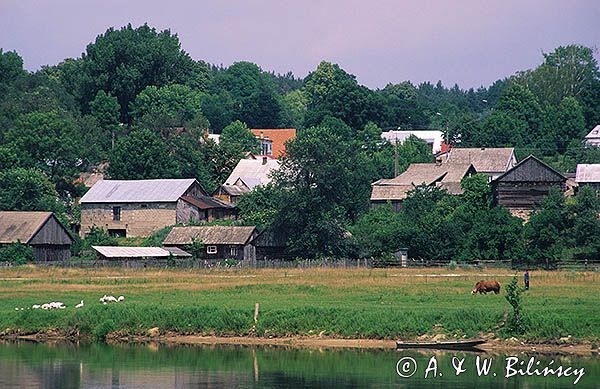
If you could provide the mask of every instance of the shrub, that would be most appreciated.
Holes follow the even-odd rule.
[[[15,264],[22,264],[33,261],[34,257],[32,248],[19,242],[10,244],[0,249],[0,261],[6,261]]]
[[[513,308],[513,312],[509,317],[507,321],[507,330],[514,334],[520,334],[524,332],[525,328],[524,329],[522,306],[522,301],[521,297],[522,289],[518,285],[518,279],[516,274],[506,288],[506,294],[505,298]]]

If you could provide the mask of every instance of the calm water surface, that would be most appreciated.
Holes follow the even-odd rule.
[[[514,367],[524,369],[530,358],[534,357],[534,366],[541,370],[553,361],[550,367],[564,367],[583,368],[585,373],[574,387],[575,376],[561,377],[513,376],[505,379],[507,358],[513,355],[442,352],[340,350],[309,350],[223,346],[192,346],[136,345],[112,346],[100,344],[81,345],[63,344],[40,344],[25,342],[0,343],[0,388],[195,388],[199,387],[220,388],[360,388],[365,387],[386,388],[390,387],[453,388],[600,388],[600,357],[591,355],[587,357],[557,356],[543,356],[532,354],[515,354],[519,361]],[[491,368],[487,374],[478,375],[476,369],[476,357],[492,358]],[[404,359],[398,367],[404,375],[409,375],[416,365],[416,372],[409,378],[401,378],[396,371],[399,359]],[[464,372],[456,376],[453,364],[457,365],[463,359]],[[428,378],[423,378],[428,365],[431,369]]]

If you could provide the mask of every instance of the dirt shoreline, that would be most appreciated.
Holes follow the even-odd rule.
[[[396,344],[394,340],[375,339],[352,339],[317,337],[307,337],[297,336],[291,337],[269,338],[241,336],[215,336],[166,334],[154,337],[144,336],[112,336],[106,342],[116,344],[120,343],[143,344],[148,343],[170,345],[224,345],[262,347],[274,347],[304,349],[352,349],[375,350],[396,350]],[[569,344],[557,344],[553,342],[537,343],[529,343],[509,340],[489,339],[479,349],[491,354],[504,353],[529,353],[533,352],[539,354],[565,354],[585,356],[598,355],[599,348],[592,349],[593,343],[585,342]],[[75,337],[39,333],[41,334],[1,336],[0,339],[7,340],[24,340],[40,342],[50,342],[63,341],[76,342],[82,339]],[[423,352],[452,352],[452,350],[418,349],[411,349]]]

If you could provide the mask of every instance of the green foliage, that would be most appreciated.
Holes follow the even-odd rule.
[[[118,240],[114,237],[110,236],[107,231],[101,228],[94,226],[92,226],[89,232],[87,232],[84,239],[85,243],[84,247],[89,248],[94,245],[101,246],[118,246]]]
[[[159,136],[153,131],[144,129],[145,130],[136,130],[127,136],[118,140],[113,151],[107,174],[113,179],[146,179],[169,178],[177,178],[178,174],[176,163],[172,157],[167,151],[166,145],[162,142]]]
[[[283,205],[283,193],[279,188],[272,185],[260,186],[249,192],[242,195],[236,205],[240,212],[240,218],[248,225],[254,225],[261,231],[265,230],[273,225],[279,216],[279,210]]]
[[[245,123],[252,128],[276,128],[279,122],[281,103],[274,83],[270,75],[264,72],[257,65],[247,62],[236,62],[228,68],[216,74],[214,80],[212,89],[217,98],[208,100],[206,104],[211,106],[203,106],[206,116],[217,130],[223,128],[216,124],[226,124],[235,119]],[[220,109],[214,106],[224,102],[228,109],[229,120],[224,122],[215,116],[220,113]]]
[[[78,170],[78,166],[82,160],[86,160],[90,154],[84,153],[83,139],[72,117],[55,111],[48,112],[34,112],[19,116],[14,127],[8,130],[5,135],[5,139],[9,147],[16,153],[21,167],[36,168],[46,173],[51,180],[55,182],[60,178],[72,176]]]
[[[525,327],[523,317],[522,296],[521,298],[522,289],[518,285],[518,277],[515,275],[506,287],[506,293],[505,298],[511,306],[513,310],[506,323],[506,328],[510,334],[514,334],[518,335],[525,332]]]
[[[377,106],[377,96],[367,88],[358,84],[354,76],[347,73],[337,65],[322,61],[314,72],[310,73],[306,78],[303,92],[307,99],[306,126],[318,125],[326,116],[337,117],[354,129],[360,128],[370,121],[377,121],[378,117]]]
[[[236,120],[224,128],[220,137],[220,146],[233,151],[236,150],[241,154],[244,152],[260,153],[260,144],[257,138],[248,128],[245,123],[238,120]]]
[[[0,248],[0,261],[4,261],[9,262],[16,265],[21,265],[34,260],[34,256],[32,248],[18,241],[18,242],[9,244]]]
[[[463,196],[466,203],[470,206],[479,209],[484,209],[489,208],[491,201],[491,188],[488,182],[488,176],[484,174],[476,174],[464,178],[461,182],[461,186],[464,191]]]
[[[158,88],[152,85],[147,87],[141,92],[137,96],[131,105],[130,113],[136,126],[144,128],[148,128],[160,131],[165,136],[173,133],[173,129],[182,127],[200,129],[208,128],[208,121],[204,118],[201,108],[203,94],[185,85],[175,84]]]
[[[115,136],[121,135],[119,118],[120,116],[120,107],[116,98],[107,93],[102,90],[99,90],[94,99],[90,104],[90,114],[96,121],[101,130],[101,136],[96,141],[102,143],[102,149],[106,152],[112,148],[112,142]]]
[[[40,171],[35,169],[13,168],[0,173],[0,206],[0,210],[42,211],[47,211],[62,212],[62,206],[58,201],[58,197],[53,184],[49,181],[47,176]]]
[[[201,258],[203,254],[205,249],[202,240],[197,238],[193,238],[191,244],[185,246],[185,250],[191,254],[192,254],[193,258],[197,259]]]
[[[25,72],[23,68],[23,61],[21,57],[14,51],[3,52],[3,51],[0,47],[0,84],[6,83],[7,84],[15,81],[24,76],[25,76]]]
[[[188,54],[181,50],[179,39],[168,30],[159,32],[145,24],[135,29],[130,24],[118,30],[111,28],[97,37],[94,43],[88,45],[85,52],[80,60],[81,64],[73,64],[74,70],[68,69],[63,72],[62,76],[65,83],[71,85],[84,110],[101,89],[117,98],[121,108],[121,120],[127,123],[129,105],[141,91],[151,84],[158,87],[175,83],[197,85],[201,78],[197,73],[209,71],[206,67],[193,61]]]
[[[370,192],[371,172],[366,158],[354,144],[344,141],[344,138],[327,127],[311,127],[301,132],[296,139],[287,145],[287,157],[282,160],[281,168],[275,175],[276,184],[282,188],[283,199],[276,226],[287,236],[290,250],[294,255],[305,257],[341,255],[346,251],[346,223],[355,220],[367,206]]]

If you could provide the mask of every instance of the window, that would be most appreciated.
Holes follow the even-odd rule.
[[[230,250],[230,255],[233,257],[237,256],[238,251],[237,247],[231,247]]]
[[[112,213],[113,217],[113,221],[120,221],[121,219],[121,207],[119,207],[115,206],[114,208],[113,206]]]
[[[207,246],[206,249],[207,254],[216,254],[217,252],[217,246],[213,246],[215,245],[211,246]]]
[[[268,140],[265,140],[261,141],[261,149],[263,155],[271,155],[272,153],[272,141]]]

